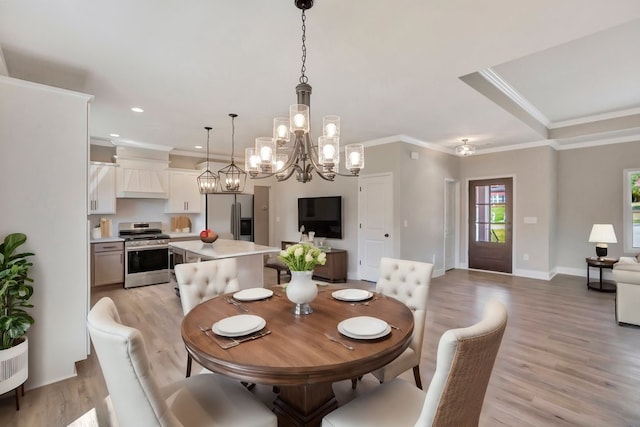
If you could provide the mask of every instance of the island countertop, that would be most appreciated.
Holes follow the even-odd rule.
[[[169,245],[175,248],[191,252],[207,259],[216,259],[246,256],[271,253],[280,252],[280,248],[261,245],[250,242],[238,240],[218,239],[212,244],[207,244],[197,240],[190,241],[170,242]]]

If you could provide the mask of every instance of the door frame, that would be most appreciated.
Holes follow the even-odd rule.
[[[453,197],[453,209],[454,213],[453,217],[454,251],[454,261],[453,268],[459,268],[460,262],[460,182],[458,179],[450,178],[444,178],[444,200],[443,215],[444,219],[443,224],[443,252],[442,256],[443,262],[443,275],[447,270],[446,257],[447,251],[447,238],[446,234],[447,224],[447,205],[448,207],[447,198],[449,197]],[[453,194],[449,194],[449,187],[453,183]]]
[[[511,250],[512,262],[512,273],[506,273],[491,271],[492,273],[501,274],[514,275],[515,273],[517,234],[517,223],[516,218],[518,218],[517,213],[517,178],[515,174],[502,174],[498,175],[492,175],[476,177],[466,177],[465,182],[464,215],[464,261],[461,265],[461,268],[469,269],[469,183],[470,181],[508,178],[512,178],[512,214],[513,218],[512,223],[512,246]],[[485,271],[489,270],[481,270]]]

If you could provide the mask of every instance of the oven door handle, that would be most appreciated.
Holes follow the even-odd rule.
[[[150,250],[157,249],[167,249],[170,247],[169,246],[165,244],[160,244],[162,245],[155,245],[135,246],[128,246],[130,247],[125,246],[125,251],[129,252],[136,251]]]

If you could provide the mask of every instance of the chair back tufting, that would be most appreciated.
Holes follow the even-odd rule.
[[[224,293],[235,292],[239,290],[239,286],[237,266],[237,260],[234,258],[221,259],[192,263],[179,264],[175,266],[175,270],[176,280],[179,288],[181,301],[183,310],[183,314],[187,314],[192,308],[201,303]]]
[[[410,346],[419,358],[421,354],[423,341],[429,287],[432,278],[433,264],[415,261],[403,260],[384,257],[380,259],[379,277],[376,287],[376,292],[392,297],[402,302],[412,310],[414,315],[414,334]]]

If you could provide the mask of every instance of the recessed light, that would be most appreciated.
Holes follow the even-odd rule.
[[[142,108],[138,107],[133,107],[132,106],[131,111],[139,113],[145,112],[144,111]]]
[[[116,138],[120,137],[120,134],[115,133],[111,133],[110,136]]]
[[[203,147],[204,146],[197,145],[193,147],[197,149],[202,149]]]

